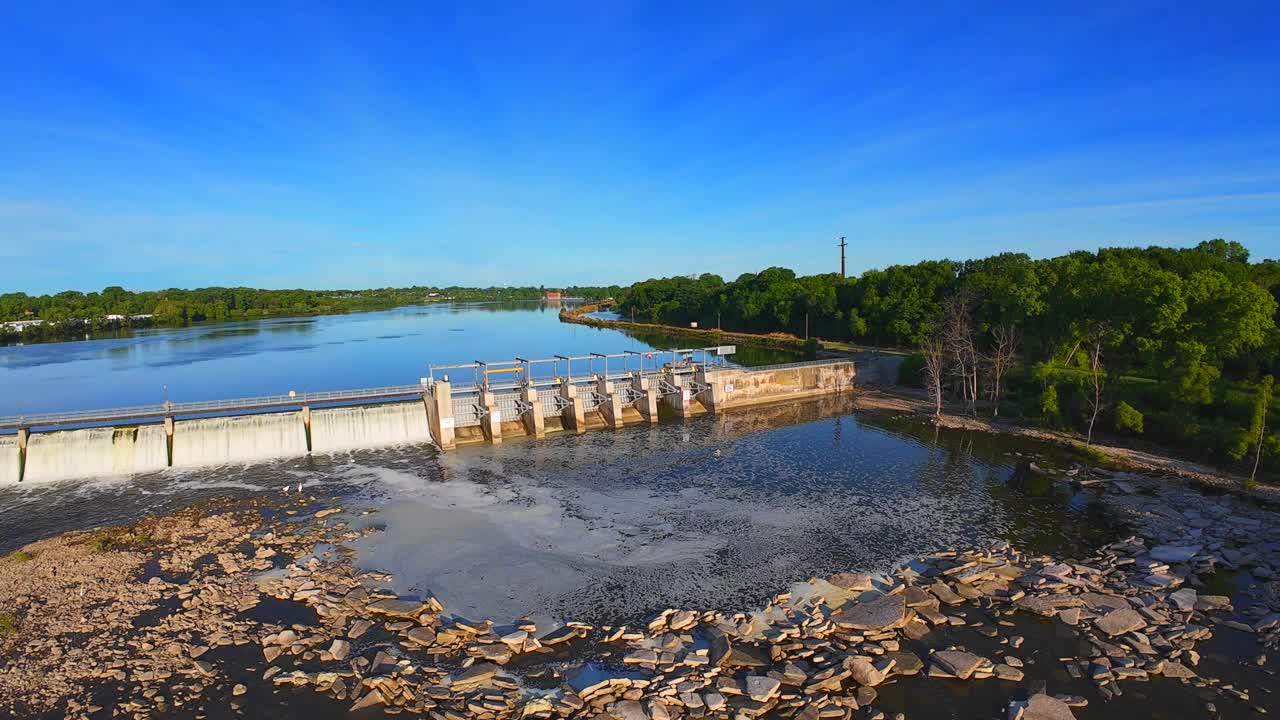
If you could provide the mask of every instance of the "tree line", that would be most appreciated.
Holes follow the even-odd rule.
[[[241,287],[216,287],[133,292],[116,285],[97,292],[68,291],[44,295],[17,293],[0,294],[0,322],[43,320],[20,331],[0,326],[0,339],[29,341],[52,340],[80,336],[86,333],[144,324],[179,326],[193,322],[238,320],[287,315],[319,315],[374,310],[448,299],[465,302],[494,301],[498,302],[538,300],[544,296],[547,288],[532,286],[473,288],[459,286],[391,288],[356,290],[313,290],[295,289],[269,290]],[[564,287],[565,295],[595,299],[613,296],[619,287]]]
[[[940,409],[943,397],[955,397],[968,412],[1000,413],[1003,401],[1027,419],[1081,430],[1089,441],[1102,422],[1110,431],[1188,445],[1221,462],[1243,462],[1253,449],[1255,463],[1274,471],[1280,462],[1280,444],[1254,421],[1260,401],[1268,412],[1272,402],[1266,378],[1280,371],[1280,330],[1277,326],[1280,262],[1252,262],[1241,244],[1218,239],[1190,248],[1108,248],[1037,260],[1015,252],[969,261],[936,260],[869,271],[847,280],[834,273],[801,277],[779,266],[726,281],[715,275],[651,279],[622,291],[618,311],[637,320],[757,332],[782,332],[839,341],[913,348],[916,352],[904,366],[904,381],[928,387]]]

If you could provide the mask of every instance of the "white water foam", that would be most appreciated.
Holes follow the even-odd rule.
[[[246,462],[306,454],[305,429],[298,412],[199,419],[178,423],[175,429],[173,444],[173,466],[178,467],[191,467],[219,465],[235,462]]]
[[[30,434],[24,480],[37,482],[63,479],[126,474],[163,469],[167,463],[163,429],[154,425],[135,428],[95,428]]]
[[[6,435],[0,437],[0,485],[18,481],[19,455],[16,436]]]
[[[425,410],[420,402],[367,406],[319,409],[313,411],[311,423],[312,447],[315,452],[323,452],[410,443],[429,443],[430,439]]]

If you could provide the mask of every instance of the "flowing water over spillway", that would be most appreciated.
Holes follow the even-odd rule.
[[[354,521],[386,528],[356,546],[360,565],[394,573],[397,591],[410,595],[436,594],[454,613],[508,619],[525,614],[613,622],[667,606],[746,608],[797,580],[851,569],[886,570],[906,557],[960,543],[1007,539],[1027,548],[1058,551],[1088,546],[1111,531],[1091,507],[1026,483],[1013,472],[1021,445],[978,434],[940,433],[912,422],[849,413],[846,400],[825,400],[767,407],[689,421],[467,448],[443,455],[412,439],[422,429],[393,409],[357,424],[342,411],[315,420],[315,430],[352,441],[401,436],[408,443],[380,450],[316,452],[312,457],[193,470],[175,469],[124,479],[40,484],[0,489],[0,552],[55,531],[125,520],[217,495],[282,491],[302,483],[308,493],[341,496],[345,507],[376,511]]]

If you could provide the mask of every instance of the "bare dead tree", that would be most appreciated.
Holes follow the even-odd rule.
[[[1105,382],[1105,369],[1103,365],[1103,348],[1106,329],[1098,328],[1091,332],[1088,339],[1089,363],[1089,375],[1092,393],[1086,396],[1091,411],[1086,440],[1086,447],[1091,446],[1092,434],[1096,420],[1103,406],[1103,389]]]
[[[924,359],[924,378],[930,399],[934,402],[934,418],[942,418],[943,382],[946,371],[947,355],[946,346],[939,331],[933,331],[920,342],[920,352]]]
[[[993,416],[998,417],[1003,390],[1003,379],[1013,365],[1021,340],[1021,331],[1010,322],[994,326],[991,331],[992,339],[990,350],[985,357],[988,373],[988,390],[992,404]]]
[[[978,397],[978,379],[980,372],[979,354],[973,328],[971,305],[969,296],[962,292],[948,298],[944,304],[943,340],[952,364],[952,370],[960,385],[967,412],[976,416],[976,405]]]

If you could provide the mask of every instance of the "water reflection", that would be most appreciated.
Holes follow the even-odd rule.
[[[141,330],[127,337],[0,348],[0,415],[91,409],[154,402],[166,385],[173,400],[200,400],[279,393],[304,387],[318,390],[416,383],[430,364],[526,357],[638,351],[685,346],[689,343],[650,333],[637,335],[558,322],[558,308],[532,303],[478,303],[416,306],[381,312],[307,318],[280,318]],[[736,361],[750,365],[792,360],[794,355],[740,348]],[[592,371],[589,362],[573,369],[575,376]]]

